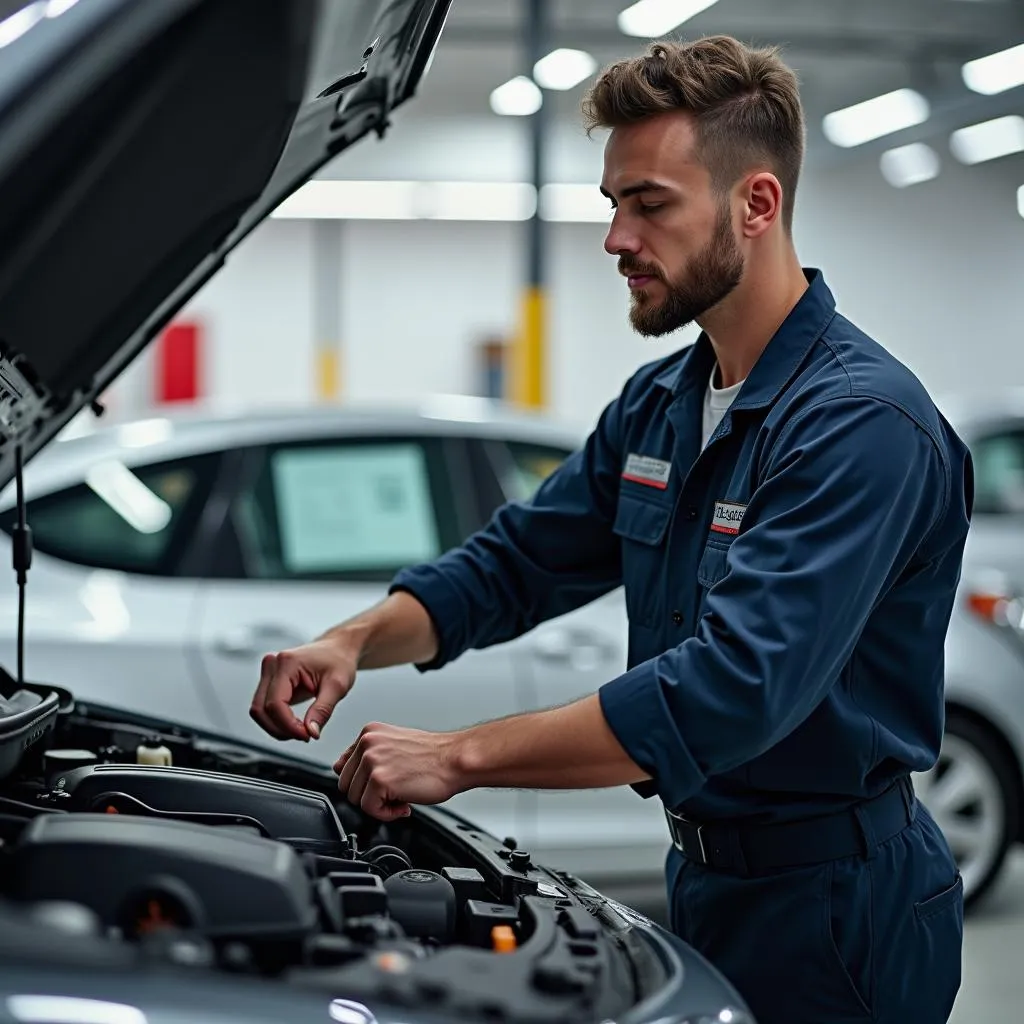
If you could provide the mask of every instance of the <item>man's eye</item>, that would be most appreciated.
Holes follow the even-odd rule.
[[[642,203],[638,205],[642,212],[647,213],[655,211],[661,208],[663,204],[646,204]]]

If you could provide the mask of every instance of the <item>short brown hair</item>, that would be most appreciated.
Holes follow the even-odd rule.
[[[804,157],[805,125],[797,78],[774,48],[751,48],[728,36],[714,36],[690,42],[657,42],[644,56],[618,61],[604,70],[583,101],[583,114],[588,134],[599,128],[613,128],[635,123],[653,115],[675,111],[692,114],[697,125],[700,160],[709,170],[714,188],[725,191],[754,164],[766,163],[778,178],[783,190],[783,221],[787,232],[792,230],[795,194]]]

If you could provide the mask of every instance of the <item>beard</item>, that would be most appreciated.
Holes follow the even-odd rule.
[[[638,334],[647,337],[659,337],[687,326],[724,300],[741,282],[744,269],[744,260],[732,232],[728,208],[720,210],[712,238],[688,263],[678,279],[669,282],[654,268],[634,262],[625,257],[620,259],[619,269],[622,274],[649,275],[665,283],[667,294],[660,304],[655,304],[649,293],[643,290],[634,293],[630,314],[631,325]]]

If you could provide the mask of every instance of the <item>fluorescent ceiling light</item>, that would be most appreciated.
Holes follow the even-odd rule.
[[[1021,217],[1024,218],[1024,184],[1018,189],[1017,198],[1018,211]]]
[[[601,194],[596,186],[585,184],[561,184],[551,183],[542,186],[540,197],[540,212],[543,219],[554,222],[595,223],[610,221],[612,211],[609,200]]]
[[[1024,117],[1012,115],[994,119],[957,130],[950,136],[950,148],[956,158],[964,164],[973,165],[1024,151]]]
[[[967,63],[962,68],[962,78],[967,87],[973,91],[985,95],[993,95],[1019,86],[1024,85],[1024,43]]]
[[[400,220],[522,221],[532,217],[536,206],[536,190],[529,183],[475,182],[353,181],[316,179],[303,186],[270,215],[277,219]]]
[[[418,183],[399,181],[344,181],[319,179],[308,182],[277,207],[271,216],[282,219],[405,220],[415,219]]]
[[[939,156],[932,148],[922,143],[913,144],[889,150],[882,155],[880,162],[882,174],[890,184],[897,188],[904,188],[931,180],[937,177],[941,168]]]
[[[589,53],[579,50],[562,48],[555,50],[537,62],[534,67],[534,80],[541,88],[553,90],[569,90],[593,74],[597,67],[597,62]]]
[[[912,89],[901,89],[828,114],[823,121],[824,134],[835,145],[846,148],[857,146],[881,137],[924,123],[931,114],[927,99]]]
[[[435,182],[422,184],[421,215],[431,219],[477,221],[524,221],[533,216],[536,208],[536,191],[531,184],[518,183]]]
[[[718,0],[640,0],[621,12],[618,17],[618,27],[624,34],[637,37],[653,38],[664,35],[691,18],[712,6]]]
[[[543,104],[543,96],[538,85],[526,76],[518,76],[496,88],[490,95],[490,104],[493,111],[497,114],[505,116],[528,116],[534,114]]]

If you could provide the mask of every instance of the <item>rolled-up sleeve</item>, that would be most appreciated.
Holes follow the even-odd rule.
[[[479,649],[514,639],[544,621],[569,612],[611,591],[621,583],[621,554],[612,529],[621,464],[619,399],[605,409],[583,448],[570,456],[542,485],[530,501],[507,504],[498,510],[485,528],[437,560],[399,572],[390,589],[410,592],[428,609],[439,639],[439,652],[432,662],[416,666],[422,671],[441,668],[469,649]]]
[[[784,429],[767,457],[762,479],[745,512],[740,532],[729,545],[725,575],[709,590],[704,613],[692,637],[602,687],[599,699],[610,727],[631,758],[652,777],[654,788],[668,807],[678,806],[697,792],[708,778],[751,760],[784,738],[809,716],[839,677],[878,599],[933,528],[950,496],[947,466],[931,435],[900,409],[884,401],[864,396],[829,399],[798,414]]]

